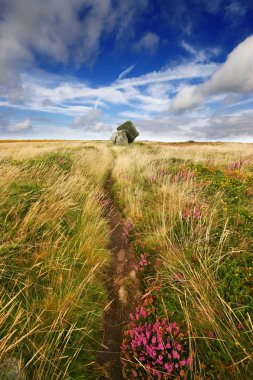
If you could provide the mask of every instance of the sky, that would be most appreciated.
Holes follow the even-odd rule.
[[[132,120],[140,133],[138,140],[176,141],[228,141],[253,142],[253,0],[49,0],[0,0],[0,139],[108,139],[117,126],[127,120]]]

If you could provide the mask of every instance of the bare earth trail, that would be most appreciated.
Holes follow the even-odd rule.
[[[113,380],[119,380],[123,379],[122,368],[120,357],[120,347],[122,340],[123,328],[129,319],[129,314],[133,309],[139,294],[138,289],[138,284],[133,266],[133,258],[131,254],[130,245],[129,241],[126,235],[126,226],[117,206],[117,203],[113,196],[112,192],[113,180],[110,172],[104,185],[105,201],[107,205],[105,215],[111,232],[110,237],[109,249],[112,255],[111,264],[107,274],[108,278],[108,288],[110,305],[105,312],[103,329],[102,333],[103,335],[101,340],[104,347],[104,351],[100,352],[98,359],[98,364],[104,374],[98,378],[102,380],[108,379]]]

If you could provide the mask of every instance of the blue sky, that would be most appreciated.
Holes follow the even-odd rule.
[[[253,2],[248,0],[63,0],[0,0],[0,138],[24,138],[107,139],[117,125],[129,119],[135,123],[140,132],[140,139],[169,141],[204,140],[238,141],[253,142]]]

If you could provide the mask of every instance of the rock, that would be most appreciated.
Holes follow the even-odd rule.
[[[128,144],[128,140],[126,131],[123,130],[121,131],[114,132],[110,140],[111,140],[112,143],[116,145],[126,145]]]
[[[128,139],[126,131],[122,130],[123,131],[118,131],[117,134],[116,141],[116,145],[127,145],[128,143]]]
[[[110,141],[114,144],[116,144],[117,132],[113,132],[112,137],[111,135]]]
[[[22,367],[21,361],[15,358],[7,357],[0,362],[0,379],[3,380],[25,380],[25,376]]]
[[[126,131],[127,136],[128,140],[128,143],[132,143],[139,134],[135,126],[131,121],[128,121],[119,126],[117,128],[118,131]]]
[[[123,284],[119,289],[118,292],[119,301],[124,305],[127,305],[128,301],[128,294],[126,289],[125,288]]]
[[[110,140],[113,144],[118,145],[127,145],[128,143],[132,143],[139,134],[134,125],[131,121],[128,121],[117,127],[117,131],[113,132],[113,133]]]

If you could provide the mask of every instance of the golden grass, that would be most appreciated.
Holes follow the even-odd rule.
[[[109,170],[113,168],[114,192],[124,216],[133,220],[135,230],[143,241],[156,243],[162,263],[159,269],[160,282],[164,293],[164,306],[169,293],[179,310],[165,310],[171,320],[180,313],[190,332],[190,348],[196,355],[193,379],[197,372],[201,376],[208,352],[213,349],[212,340],[206,333],[210,330],[216,337],[216,351],[226,355],[230,361],[232,379],[247,379],[247,367],[252,360],[252,325],[249,315],[240,316],[240,309],[234,310],[224,299],[217,286],[219,268],[233,250],[225,251],[226,242],[231,232],[225,219],[218,241],[213,242],[213,231],[218,222],[218,210],[222,208],[222,188],[209,199],[204,196],[204,184],[196,184],[192,176],[183,181],[175,181],[172,173],[159,176],[158,172],[174,166],[171,159],[190,160],[194,163],[208,163],[214,167],[226,168],[233,161],[246,160],[240,172],[246,174],[252,166],[253,153],[251,144],[173,144],[151,143],[134,144],[127,147],[110,147],[104,142],[53,141],[33,142],[2,142],[0,148],[0,222],[0,269],[2,285],[0,293],[0,362],[12,357],[20,359],[29,379],[94,379],[94,372],[87,371],[94,358],[93,351],[99,350],[99,330],[106,301],[103,273],[109,259],[107,248],[109,230],[103,215],[104,211],[103,186]],[[200,220],[189,221],[186,229],[182,214],[185,208],[200,205],[205,214]],[[223,372],[227,370],[220,361],[216,361],[216,378],[226,378]],[[187,254],[189,248],[198,258],[198,269]],[[183,273],[182,281],[175,281],[173,276],[178,273]],[[244,333],[238,332],[238,322],[244,325]]]
[[[20,160],[27,159],[31,158],[58,150],[59,151],[66,149],[66,148],[71,149],[80,147],[86,144],[86,142],[68,141],[69,142],[63,141],[48,141],[50,142],[45,141],[27,142],[23,141],[17,142],[8,142],[2,141],[0,145],[0,161],[5,159]]]
[[[102,273],[109,260],[107,249],[108,239],[108,228],[103,216],[103,181],[111,164],[111,154],[107,147],[98,143],[92,144],[93,148],[85,149],[86,143],[66,143],[30,144],[27,148],[25,143],[7,145],[1,156],[9,159],[1,162],[0,168],[2,180],[0,198],[2,227],[0,264],[2,287],[0,294],[0,362],[11,356],[21,360],[29,379],[57,379],[88,378],[89,374],[85,372],[85,366],[93,360],[90,351],[99,349],[99,330],[106,301],[106,291],[104,286]],[[52,152],[56,154],[66,154],[66,161],[71,159],[72,165],[71,170],[61,170],[64,163],[62,156],[54,158],[54,162],[40,160],[36,161],[37,157],[47,157]]]
[[[217,211],[222,208],[222,188],[208,200],[203,195],[204,185],[196,184],[191,177],[184,181],[175,181],[171,173],[157,178],[159,171],[166,169],[170,164],[173,168],[173,163],[170,159],[190,160],[195,163],[209,163],[213,166],[224,168],[235,161],[246,160],[245,164],[241,169],[240,173],[246,173],[252,162],[253,156],[252,144],[169,144],[145,143],[139,146],[137,145],[115,150],[117,157],[113,172],[115,183],[115,192],[120,199],[120,203],[125,215],[133,220],[140,239],[148,243],[155,243],[159,248],[162,264],[159,271],[160,283],[165,292],[171,292],[170,297],[175,300],[181,310],[180,314],[186,323],[190,332],[190,345],[196,356],[193,379],[196,373],[201,374],[205,359],[212,348],[212,339],[207,335],[210,330],[216,339],[216,352],[225,353],[231,363],[231,378],[247,379],[248,374],[247,369],[248,365],[253,362],[252,353],[252,324],[249,315],[245,316],[240,315],[240,308],[233,310],[218,291],[217,276],[218,270],[229,254],[234,253],[232,248],[229,253],[224,249],[228,236],[232,232],[227,229],[226,220],[218,242],[213,242],[213,231],[217,222]],[[182,216],[184,209],[200,204],[204,215],[199,221],[193,220],[189,221],[186,232]],[[214,364],[214,372],[219,379],[227,378],[223,372],[229,370],[217,358]],[[198,259],[198,267],[185,253],[190,250]],[[183,275],[182,281],[175,281],[175,277],[178,273]],[[243,334],[238,331],[238,322],[244,326]],[[169,318],[174,319],[172,311]],[[156,183],[155,191],[152,182]],[[177,315],[177,309],[173,314]],[[181,216],[181,227],[179,222]]]

